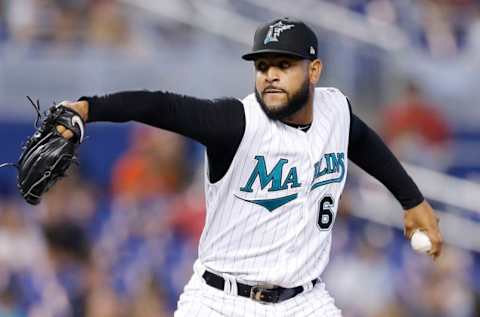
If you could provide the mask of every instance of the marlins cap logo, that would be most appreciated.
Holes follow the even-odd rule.
[[[269,25],[269,30],[265,38],[264,43],[265,44],[269,43],[270,42],[279,42],[278,38],[281,32],[288,30],[294,27],[296,25],[292,24],[284,24],[280,21],[270,26]]]

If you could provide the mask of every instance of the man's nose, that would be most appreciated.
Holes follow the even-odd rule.
[[[267,71],[266,72],[266,79],[268,82],[272,82],[280,80],[279,79],[279,69],[276,67],[269,67]]]

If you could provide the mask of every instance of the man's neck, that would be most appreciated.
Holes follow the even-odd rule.
[[[292,127],[302,131],[305,132],[306,132],[310,129],[311,125],[312,124],[307,124],[303,125],[288,123],[284,122],[284,124],[285,124]]]
[[[298,111],[282,120],[282,122],[283,122],[290,125],[307,125],[312,123],[313,119],[313,93],[309,98],[306,105],[303,107]]]

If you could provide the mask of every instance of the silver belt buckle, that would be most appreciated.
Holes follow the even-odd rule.
[[[262,292],[264,289],[264,287],[260,286],[252,286],[251,288],[250,295],[250,299],[251,299],[258,302],[263,302],[263,296]]]
[[[252,286],[250,292],[250,299],[251,299],[262,304],[267,304],[271,302],[265,300],[269,299],[273,303],[278,301],[278,296],[275,292],[274,287],[270,285],[255,285],[257,286]]]

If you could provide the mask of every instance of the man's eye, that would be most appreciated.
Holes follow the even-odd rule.
[[[287,61],[281,61],[279,64],[280,68],[282,69],[286,69],[290,67],[290,63]]]
[[[265,72],[268,68],[267,64],[264,62],[260,62],[256,64],[256,68],[258,71]]]

